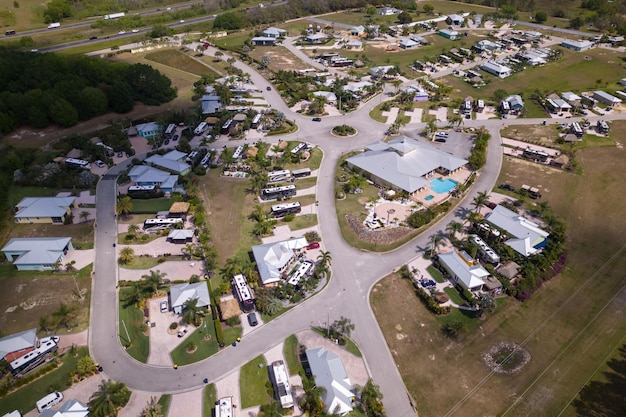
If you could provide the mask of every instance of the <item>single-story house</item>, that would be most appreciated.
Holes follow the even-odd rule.
[[[362,36],[365,32],[365,27],[361,25],[350,28],[350,32],[351,36],[358,36],[358,37]]]
[[[454,283],[459,285],[464,289],[471,291],[481,290],[485,283],[484,278],[490,275],[488,271],[484,268],[468,254],[464,251],[453,251],[437,255],[440,263],[448,273]]]
[[[525,257],[538,252],[547,244],[547,238],[550,234],[542,229],[537,224],[514,212],[498,204],[492,211],[485,216],[485,220],[507,233],[511,237],[504,243]]]
[[[410,85],[401,90],[403,91],[402,92],[409,94],[414,94],[413,99],[414,102],[424,101],[428,100],[429,96],[429,93],[419,85]]]
[[[400,48],[405,49],[412,49],[417,47],[421,44],[409,38],[404,38],[400,39],[399,44]]]
[[[277,38],[284,38],[286,33],[287,33],[287,30],[274,27],[269,27],[262,32],[264,36],[264,37]]]
[[[295,258],[295,252],[300,250],[308,245],[307,240],[303,237],[299,237],[277,242],[253,246],[252,250],[259,273],[262,284],[267,285],[277,284],[281,279],[281,277],[287,267]]]
[[[572,104],[576,103],[580,104],[580,100],[583,98],[578,95],[572,92],[563,92],[562,94],[561,92],[561,97],[569,103]]]
[[[612,95],[600,90],[596,91],[594,91],[593,96],[594,99],[605,105],[610,107],[616,105],[617,105],[622,102],[622,100]]]
[[[409,37],[409,38],[415,42],[419,43],[421,45],[427,45],[428,43],[428,41],[423,37],[419,35],[415,34],[414,34]]]
[[[446,38],[453,40],[457,40],[459,37],[459,32],[449,29],[445,28],[438,31],[438,34]]]
[[[169,231],[166,241],[176,244],[182,244],[191,243],[195,234],[195,230],[191,229],[174,229]]]
[[[131,168],[128,174],[131,180],[139,186],[159,186],[162,191],[166,193],[172,193],[178,186],[178,175],[173,175],[169,173],[147,165],[136,165]]]
[[[545,54],[530,50],[532,51],[527,51],[521,54],[520,58],[527,63],[532,66],[545,65],[547,62],[546,58],[548,57]]]
[[[149,122],[145,123],[136,125],[136,128],[139,135],[145,138],[151,138],[157,136],[162,130],[162,126],[155,122]]]
[[[355,40],[351,40],[344,44],[346,49],[351,50],[359,50],[363,48],[363,42],[361,41]]]
[[[327,412],[344,416],[353,410],[352,403],[355,397],[350,380],[341,359],[335,354],[322,347],[305,350],[305,354],[316,385],[324,388],[324,392],[321,394],[324,405]]]
[[[221,110],[222,106],[221,100],[219,96],[211,94],[212,95],[203,95],[201,99],[202,113],[203,115],[210,114],[214,114],[220,110]]]
[[[57,410],[44,410],[38,417],[88,417],[89,413],[89,407],[81,402],[75,399],[71,399],[66,402]]]
[[[78,207],[77,199],[74,197],[24,197],[15,207],[14,221],[17,223],[36,223],[59,224],[64,224],[66,220],[71,214],[71,210]]]
[[[495,51],[501,49],[499,45],[489,40],[480,40],[476,45],[477,48],[482,51],[485,50],[491,51]]]
[[[322,43],[323,42],[327,39],[327,35],[323,33],[313,33],[315,34],[310,34],[305,37],[305,41],[309,43],[316,44]]]
[[[523,109],[524,105],[522,97],[519,95],[512,95],[507,97],[504,101],[508,103],[510,110],[517,111],[519,111]]]
[[[387,76],[388,72],[392,70],[397,69],[397,67],[393,65],[387,65],[385,66],[378,66],[370,68],[369,73],[371,77],[382,78],[388,77]],[[394,77],[398,76],[399,70],[395,72]]]
[[[351,92],[354,94],[361,94],[363,90],[367,87],[369,87],[373,86],[373,83],[366,81],[359,81],[361,82],[356,82],[345,85],[342,88],[342,90]]]
[[[486,61],[481,65],[481,69],[491,74],[501,78],[505,78],[511,75],[511,68],[493,61]]]
[[[564,40],[561,44],[561,46],[571,50],[578,51],[585,51],[590,49],[594,46],[593,42],[586,40]]]
[[[337,102],[337,98],[336,94],[330,91],[317,91],[312,93],[315,97],[323,97],[325,98],[327,103],[332,104],[336,103]]]
[[[377,15],[386,16],[398,14],[402,11],[393,7],[381,7],[383,8],[378,8],[376,11]]]
[[[564,112],[568,112],[570,111],[572,107],[569,103],[562,99],[547,99],[546,102],[553,112],[557,113]]]
[[[449,14],[446,19],[446,23],[450,25],[459,26],[463,25],[465,19],[464,16],[457,14]]]
[[[200,307],[210,307],[210,297],[207,282],[202,281],[202,282],[178,284],[170,287],[170,304],[175,314],[182,314],[185,302],[194,299],[198,299],[197,306]]]
[[[183,161],[187,154],[176,150],[173,150],[163,155],[156,154],[149,157],[144,160],[145,163],[156,167],[164,169],[178,175],[185,175],[189,173],[191,169],[190,165]]]
[[[16,333],[0,338],[0,358],[9,363],[21,357],[37,348],[39,341],[37,337],[37,328]]]
[[[252,44],[258,46],[274,46],[276,41],[276,38],[272,37],[264,36],[262,37],[253,37],[251,40]]]
[[[28,270],[35,270],[39,271],[48,270],[54,270],[57,263],[65,260],[65,256],[69,250],[74,250],[70,237],[52,237],[50,238],[13,238],[1,249],[7,260],[15,265],[19,271]]]
[[[411,194],[427,188],[430,184],[430,177],[436,172],[444,175],[448,175],[462,168],[467,164],[467,160],[453,156],[430,145],[405,136],[400,136],[388,142],[378,141],[368,145],[364,152],[347,159],[348,167],[366,173],[370,180],[380,185],[399,191],[404,191]]]

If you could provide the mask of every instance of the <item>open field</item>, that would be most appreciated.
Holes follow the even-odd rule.
[[[263,62],[263,56],[269,56],[269,61],[268,68],[276,72],[282,70],[290,71],[301,70],[311,68],[310,63],[304,62],[287,49],[283,47],[269,46],[256,46],[249,54],[251,57],[260,62]]]
[[[219,74],[210,69],[206,64],[177,49],[163,49],[152,52],[145,55],[145,59],[160,63],[164,65],[184,71],[199,76],[206,74],[208,74],[218,78]]]
[[[616,345],[621,342],[626,330],[624,311],[626,304],[626,278],[623,273],[626,263],[626,248],[622,230],[626,229],[626,220],[622,215],[626,186],[617,173],[626,170],[623,148],[593,148],[579,151],[578,155],[584,176],[553,170],[515,159],[505,159],[498,183],[509,182],[517,186],[525,183],[541,187],[544,200],[548,201],[554,213],[569,225],[566,247],[568,262],[562,274],[554,278],[523,304],[515,300],[499,301],[497,311],[482,322],[473,321],[480,327],[460,341],[447,339],[439,329],[443,318],[436,318],[426,310],[411,289],[410,283],[394,276],[388,277],[376,285],[371,295],[372,305],[410,393],[416,399],[418,411],[425,416],[474,416],[474,410],[481,410],[482,415],[518,415],[535,416],[558,415]],[[513,375],[492,374],[482,361],[480,354],[499,342],[517,342],[530,352],[532,359],[521,371]],[[618,135],[626,130],[626,122],[615,122],[613,134]],[[453,375],[456,384],[446,384],[446,389],[432,389]]]
[[[241,367],[240,374],[241,409],[271,403],[271,398],[267,392],[265,384],[269,379],[266,361],[262,354]]]
[[[567,50],[557,46],[553,48],[561,48],[563,55],[559,61],[549,63],[543,67],[530,67],[523,71],[505,79],[500,78],[484,73],[484,78],[490,82],[478,90],[462,80],[453,76],[447,76],[441,80],[453,89],[453,96],[457,97],[478,96],[489,99],[497,89],[502,89],[511,94],[523,93],[527,105],[532,92],[537,89],[541,91],[556,92],[572,91],[576,92],[595,90],[599,87],[602,88],[606,85],[611,85],[623,77],[623,62],[621,57],[618,53],[602,49],[595,49],[579,53]],[[577,87],[572,90],[572,85]]]
[[[565,150],[575,150],[592,147],[611,147],[615,146],[615,142],[614,138],[620,138],[619,134],[613,131],[607,136],[600,136],[588,134],[583,135],[582,141],[578,142],[558,144],[556,140],[558,137],[558,127],[555,125],[510,125],[501,130],[501,136],[509,138],[539,144],[550,147]]]

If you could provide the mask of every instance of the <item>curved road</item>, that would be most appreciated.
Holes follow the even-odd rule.
[[[123,382],[131,388],[152,392],[179,392],[202,387],[204,378],[216,381],[256,356],[266,351],[291,334],[318,324],[336,320],[341,316],[349,317],[356,327],[352,337],[360,347],[374,381],[380,385],[387,414],[394,417],[413,416],[417,414],[411,405],[403,382],[369,305],[369,291],[376,282],[392,270],[423,254],[431,234],[444,231],[446,225],[453,219],[462,220],[470,207],[473,197],[480,191],[492,189],[498,176],[502,160],[501,155],[499,129],[505,124],[539,124],[543,119],[467,121],[464,126],[484,126],[493,134],[488,146],[487,163],[477,178],[475,185],[455,211],[449,213],[426,232],[397,250],[387,253],[367,253],[349,246],[341,237],[334,205],[334,181],[336,164],[343,153],[362,147],[380,138],[387,126],[369,119],[368,112],[384,98],[375,97],[356,112],[345,116],[325,117],[320,124],[290,111],[275,90],[264,91],[270,84],[254,70],[239,61],[236,65],[249,74],[256,85],[263,90],[275,109],[282,111],[299,125],[299,132],[282,138],[305,140],[319,145],[325,154],[318,175],[318,214],[325,247],[333,256],[333,274],[329,284],[323,291],[295,308],[248,334],[237,347],[230,346],[201,362],[175,369],[142,364],[129,357],[119,343],[118,332],[116,276],[117,272],[115,244],[117,233],[115,218],[116,176],[123,166],[114,167],[97,185],[97,226],[95,236],[96,257],[91,316],[90,346],[93,357],[103,366],[108,377]],[[333,126],[344,122],[358,128],[360,133],[352,138],[334,138],[328,132]],[[621,117],[615,115],[602,117],[609,120]],[[423,123],[408,128],[421,130]],[[587,117],[592,121],[600,117]]]

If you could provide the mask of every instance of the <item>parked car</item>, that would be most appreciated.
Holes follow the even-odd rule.
[[[269,86],[267,87],[266,88],[267,91],[271,91],[271,87]]]
[[[106,165],[103,161],[99,160],[96,160],[95,163],[96,166],[100,168],[102,168],[106,167]]]
[[[247,315],[247,317],[249,325],[253,327],[258,325],[258,321],[255,312],[252,312]]]
[[[169,139],[166,139],[164,143],[164,145],[169,145],[170,141]]]
[[[174,142],[178,141],[179,137],[179,135],[177,134],[175,135],[174,135],[172,139]]]
[[[513,192],[515,191],[515,187],[510,184],[506,183],[502,183],[504,184],[500,184],[499,187],[500,189],[507,190]]]
[[[313,242],[306,247],[307,250],[318,249],[320,246],[319,242]]]
[[[160,311],[161,313],[165,313],[169,311],[168,301],[166,300],[165,300],[160,303]]]
[[[178,331],[178,337],[181,338],[187,333],[187,327],[183,326]]]
[[[315,122],[321,122],[322,119],[319,117],[314,117],[312,120]]]
[[[446,143],[447,140],[445,138],[441,137],[438,137],[433,141],[441,143]]]
[[[121,151],[117,153],[117,157],[120,158],[122,158],[124,155],[125,154]]]

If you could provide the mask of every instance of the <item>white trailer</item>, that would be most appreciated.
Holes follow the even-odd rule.
[[[53,23],[49,24],[48,29],[52,29],[60,27],[62,25],[58,22]]]
[[[105,15],[104,18],[105,20],[114,19],[120,18],[125,16],[125,14],[124,12],[120,12],[118,13],[114,13]]]

